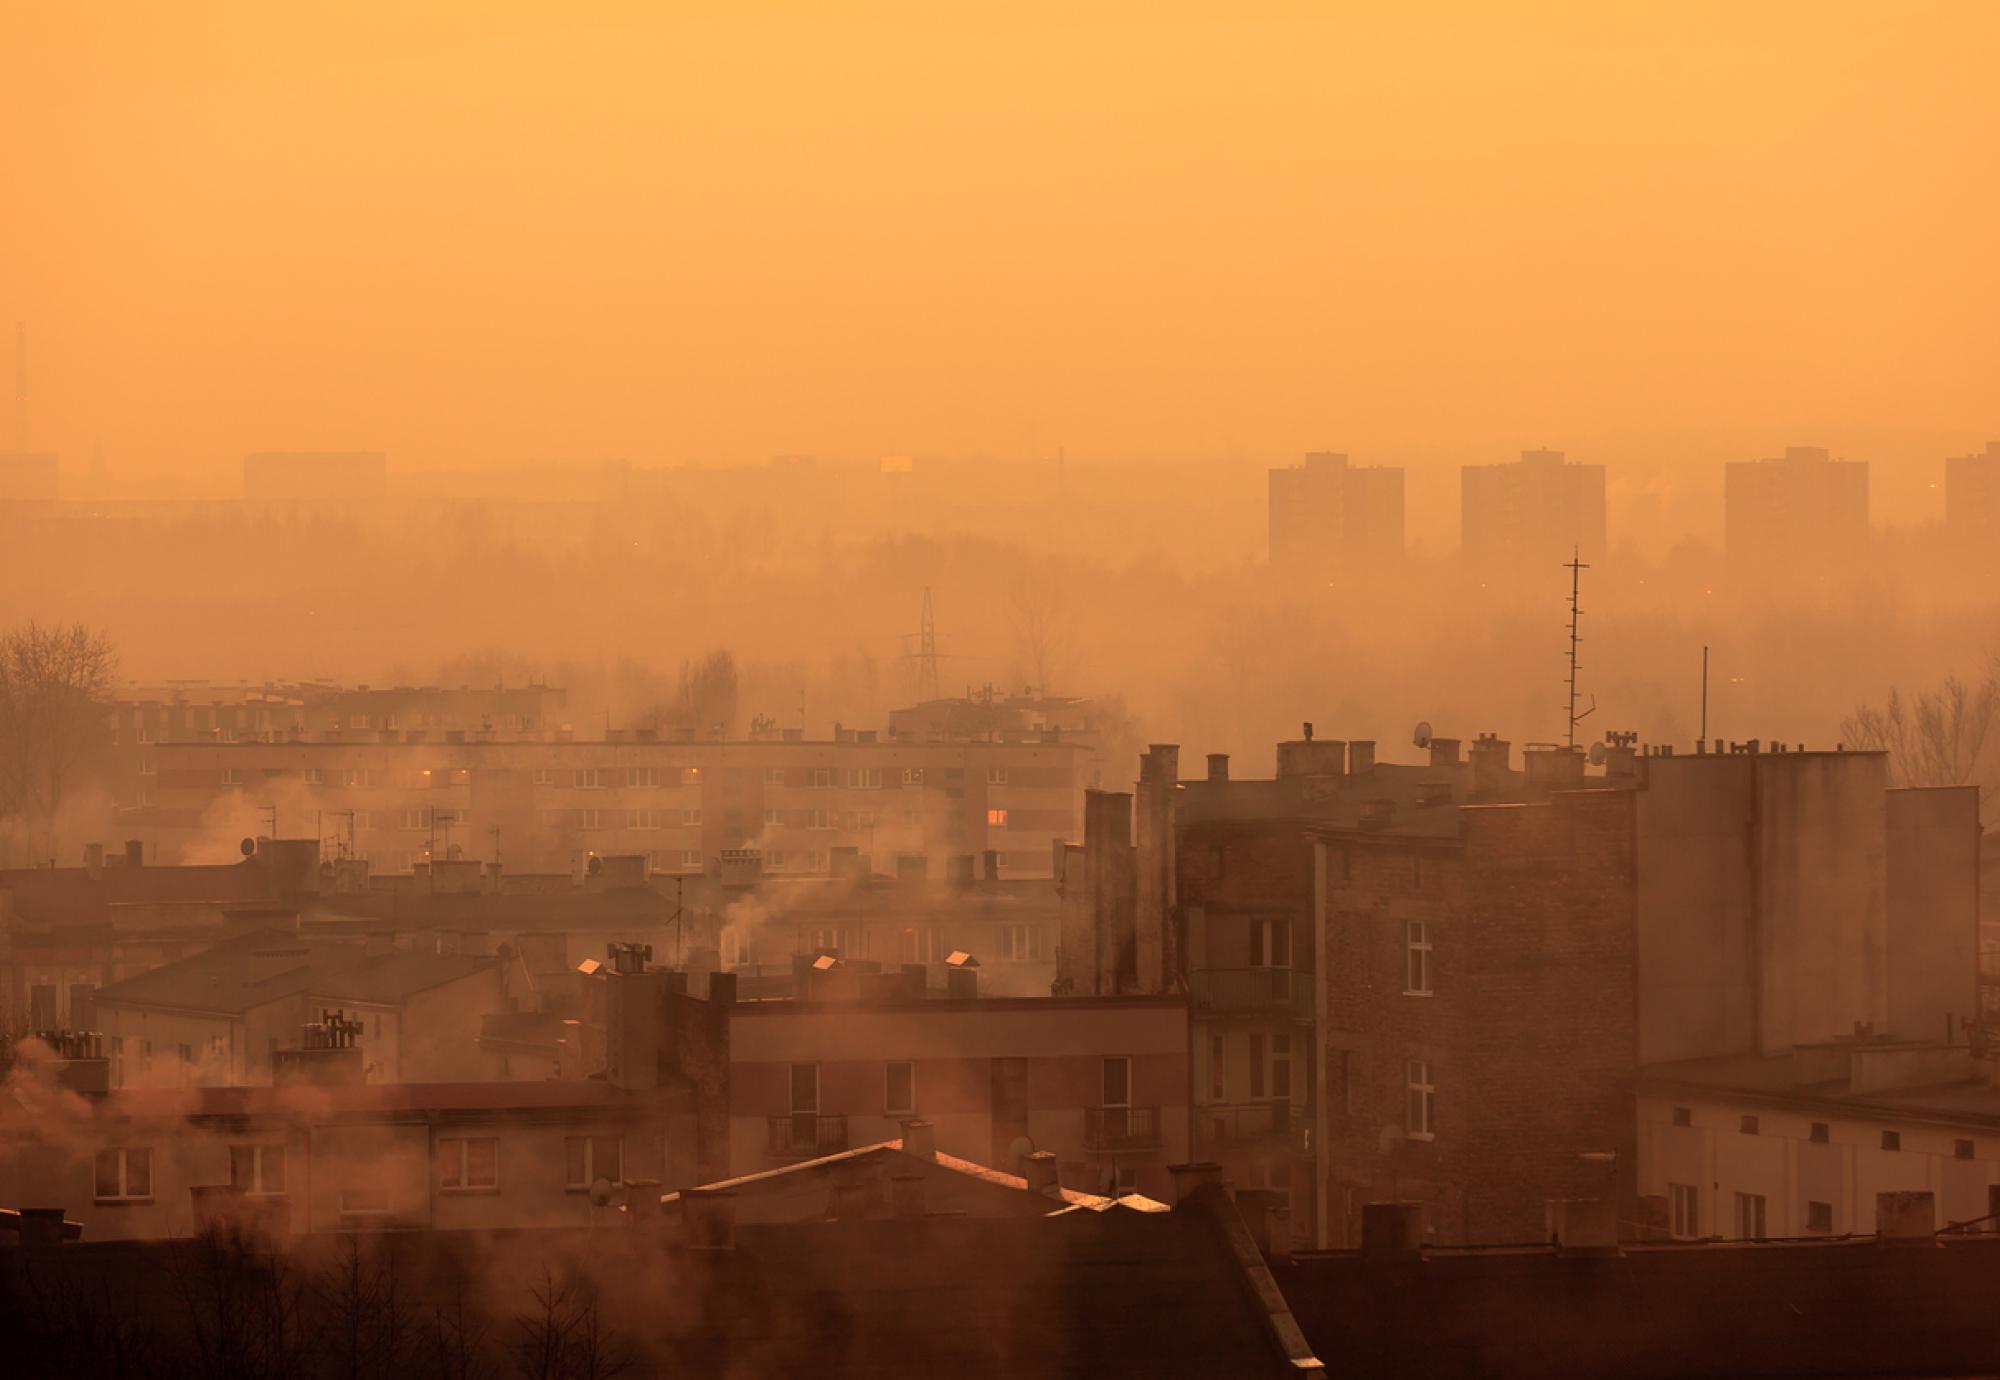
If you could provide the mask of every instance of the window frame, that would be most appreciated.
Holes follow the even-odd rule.
[[[501,1186],[499,1137],[495,1136],[457,1135],[437,1138],[440,1192],[458,1194],[499,1193]],[[473,1177],[473,1148],[474,1144],[490,1146],[489,1176],[487,1182],[476,1182]]]
[[[249,1197],[284,1197],[288,1192],[288,1143],[281,1141],[271,1142],[234,1142],[229,1145],[230,1184]],[[250,1168],[246,1182],[239,1174],[239,1155]],[[275,1176],[271,1173],[273,1158],[277,1169]],[[273,1177],[277,1179],[277,1186],[270,1185]]]
[[[96,1153],[93,1165],[93,1202],[106,1205],[152,1203],[155,1198],[155,1178],[152,1146],[146,1145],[138,1146],[116,1145],[100,1148]],[[104,1192],[106,1163],[115,1164],[116,1170],[111,1181],[115,1191]],[[143,1177],[143,1191],[135,1191],[135,1182]],[[142,1166],[140,1173],[134,1174],[134,1164]]]
[[[1701,1210],[1699,1186],[1669,1182],[1667,1186],[1669,1207],[1668,1230],[1671,1238],[1677,1240],[1701,1240]]]
[[[1427,921],[1413,919],[1404,921],[1406,958],[1404,996],[1429,997],[1435,995],[1433,966],[1434,946]]]
[[[599,1177],[615,1184],[623,1182],[625,1150],[622,1133],[600,1134],[567,1135],[564,1139],[563,1186],[566,1193],[586,1193]],[[600,1173],[598,1148],[608,1144],[615,1150],[618,1173],[614,1176]],[[583,1170],[580,1182],[572,1177],[573,1147],[581,1146]]]
[[[1405,1059],[1405,1132],[1408,1139],[1430,1143],[1436,1139],[1436,1077],[1434,1065],[1428,1060]]]

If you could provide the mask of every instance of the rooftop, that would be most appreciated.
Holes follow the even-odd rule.
[[[222,942],[212,948],[99,989],[98,1006],[136,1006],[235,1014],[299,994],[391,1005],[415,993],[498,965],[495,957],[475,955],[426,954],[399,950],[373,956],[354,940],[265,929]]]

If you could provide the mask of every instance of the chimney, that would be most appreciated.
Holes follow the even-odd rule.
[[[1274,1189],[1238,1189],[1235,1193],[1235,1206],[1260,1254],[1267,1256],[1272,1255],[1272,1216],[1278,1205],[1279,1191]]]
[[[1941,1244],[1936,1234],[1935,1196],[1929,1191],[1884,1191],[1876,1193],[1876,1233],[1878,1245],[1897,1247],[1934,1247]]]
[[[977,968],[962,966],[947,966],[947,998],[953,1000],[973,1000],[977,998]]]
[[[652,1224],[660,1215],[660,1181],[656,1179],[626,1179],[625,1207],[629,1225],[638,1226]]]
[[[925,1194],[926,1176],[920,1172],[895,1174],[892,1179],[892,1199],[894,1215],[899,1218],[921,1218],[926,1215]]]
[[[1060,1196],[1059,1166],[1055,1155],[1048,1151],[1034,1151],[1024,1158],[1025,1175],[1028,1191],[1039,1194]]]
[[[708,1000],[711,1004],[719,1006],[734,1005],[737,999],[738,975],[733,972],[717,970],[709,975],[708,984]]]
[[[726,1250],[734,1248],[735,1212],[735,1193],[725,1189],[706,1187],[682,1189],[680,1198],[685,1239],[689,1249]]]
[[[1481,733],[1474,742],[1470,755],[1473,799],[1481,801],[1495,800],[1504,795],[1511,761],[1511,743],[1491,733]]]
[[[901,1121],[903,1149],[906,1154],[921,1158],[935,1158],[936,1152],[935,1129],[934,1124],[926,1120],[913,1118]]]
[[[1375,765],[1375,740],[1349,740],[1348,745],[1349,762],[1348,771],[1350,776],[1372,772]]]
[[[1227,783],[1229,776],[1229,755],[1225,753],[1209,753],[1207,757],[1207,779],[1210,783],[1219,784]]]
[[[19,1209],[17,1223],[19,1245],[25,1248],[47,1248],[61,1246],[66,1236],[64,1208],[24,1207]]]
[[[1361,1250],[1364,1255],[1393,1256],[1410,1256],[1419,1253],[1422,1243],[1423,1205],[1419,1202],[1378,1202],[1363,1204]]]
[[[104,868],[104,845],[98,841],[84,845],[84,866],[91,880],[102,880]]]
[[[137,839],[128,839],[125,843],[125,865],[129,868],[137,868],[144,866],[144,846],[142,841]]]
[[[1177,1210],[1188,1203],[1197,1190],[1207,1186],[1220,1187],[1222,1180],[1222,1167],[1215,1162],[1192,1162],[1168,1166]]]
[[[1460,759],[1460,740],[1456,738],[1433,737],[1430,744],[1430,765],[1434,768],[1451,767],[1458,766]]]

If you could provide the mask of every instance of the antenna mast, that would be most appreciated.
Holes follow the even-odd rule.
[[[1580,548],[1573,548],[1572,561],[1564,565],[1572,572],[1572,586],[1569,603],[1570,611],[1568,661],[1568,696],[1566,710],[1567,746],[1574,748],[1576,740],[1575,731],[1577,724],[1595,711],[1594,696],[1590,708],[1579,714],[1577,710],[1578,678],[1578,646],[1581,640],[1579,631],[1581,612],[1579,604],[1581,571],[1591,567],[1580,561]]]
[[[916,697],[919,703],[941,698],[939,682],[939,659],[931,590],[927,585],[924,590],[915,658]]]

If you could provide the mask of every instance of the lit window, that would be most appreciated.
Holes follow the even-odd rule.
[[[1427,1061],[1406,1061],[1406,1132],[1411,1139],[1434,1140],[1435,1090],[1432,1067]]]
[[[1007,810],[1003,808],[997,808],[987,810],[987,821],[990,826],[1004,827],[1007,822]]]
[[[1406,995],[1432,995],[1432,946],[1426,921],[1408,921],[1406,925],[1406,950],[1407,954]]]
[[[152,1165],[150,1147],[116,1147],[99,1151],[96,1156],[94,1194],[98,1201],[151,1199],[152,1194]]]
[[[478,1138],[445,1138],[438,1141],[441,1188],[454,1190],[494,1189],[498,1187],[498,1154],[496,1137]]]

